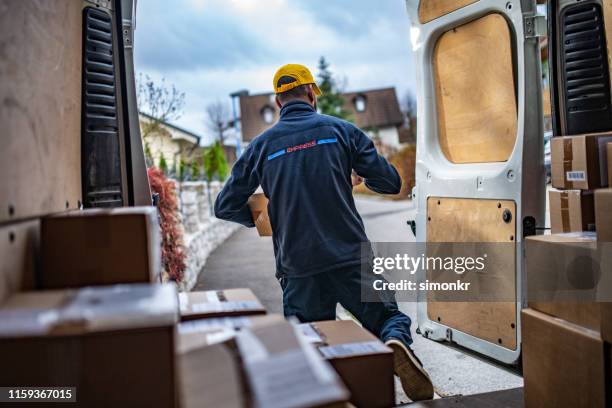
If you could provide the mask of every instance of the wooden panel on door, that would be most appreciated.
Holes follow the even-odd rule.
[[[418,14],[420,23],[424,24],[449,13],[476,2],[478,0],[421,0],[419,3]]]
[[[516,230],[516,205],[514,201],[501,200],[429,197],[427,203],[427,241],[441,243],[486,243],[488,255],[486,273],[481,276],[481,285],[486,285],[500,295],[499,301],[480,302],[476,298],[469,302],[455,301],[432,301],[432,295],[428,297],[428,316],[430,320],[439,322],[449,327],[513,350],[517,348],[516,323],[516,303],[510,300],[516,297],[516,250],[514,245]],[[432,278],[432,273],[428,271],[428,279]]]
[[[515,145],[517,133],[517,105],[513,66],[511,34],[505,18],[498,14],[490,14],[471,22],[457,27],[442,34],[435,46],[433,58],[434,78],[436,85],[436,96],[439,144],[444,155],[450,162],[459,163],[502,162],[508,160]]]

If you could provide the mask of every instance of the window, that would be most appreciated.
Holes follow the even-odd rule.
[[[354,98],[354,102],[355,108],[357,111],[358,112],[364,112],[366,108],[366,100],[365,96],[361,95],[359,95]]]
[[[263,119],[266,124],[270,124],[273,123],[274,119],[274,113],[275,113],[274,109],[270,106],[266,106],[262,109],[261,114]]]

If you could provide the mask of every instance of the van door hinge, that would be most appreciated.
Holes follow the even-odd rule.
[[[133,26],[131,21],[129,20],[123,20],[122,26],[122,30],[123,42],[124,48],[132,48],[133,46]]]
[[[545,15],[534,15],[524,16],[524,32],[525,38],[530,38],[543,37],[547,35],[547,24]]]
[[[108,10],[112,10],[112,4],[111,0],[85,0],[85,2],[98,7]]]

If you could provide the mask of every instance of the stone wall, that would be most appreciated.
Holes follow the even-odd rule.
[[[228,222],[215,218],[211,207],[222,187],[220,182],[210,182],[210,192],[205,181],[177,183],[177,195],[179,199],[179,207],[184,228],[184,241],[187,257],[187,266],[181,286],[181,290],[191,290],[196,283],[198,275],[205,264],[210,253],[228,238],[239,228],[239,224]]]

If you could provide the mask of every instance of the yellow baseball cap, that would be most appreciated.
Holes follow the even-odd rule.
[[[299,64],[287,64],[278,69],[273,80],[273,86],[276,94],[282,93],[301,85],[312,84],[315,93],[318,97],[323,94],[317,85],[311,73],[307,67]],[[295,79],[296,81],[290,83],[277,86],[279,79],[284,76],[288,76]]]

